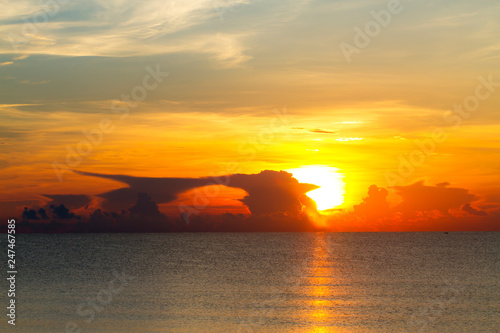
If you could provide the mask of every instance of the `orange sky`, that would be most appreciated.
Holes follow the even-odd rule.
[[[402,11],[392,16],[392,22],[348,60],[340,47],[344,42],[356,46],[355,28],[374,20],[370,13],[387,9],[386,1],[372,3],[340,1],[269,2],[262,7],[241,1],[228,1],[223,17],[207,2],[172,3],[152,0],[146,9],[129,2],[120,14],[112,15],[120,5],[111,1],[82,8],[69,4],[34,35],[22,35],[24,21],[43,9],[16,2],[12,11],[1,13],[3,39],[0,43],[0,205],[3,215],[21,214],[24,206],[41,207],[51,203],[45,195],[90,195],[94,209],[101,206],[98,195],[125,186],[117,181],[77,174],[68,169],[104,174],[119,174],[137,177],[173,177],[192,178],[235,173],[256,174],[264,170],[290,170],[310,166],[335,167],[345,183],[344,203],[335,207],[337,214],[351,213],[367,197],[370,185],[388,189],[387,201],[395,208],[404,200],[394,186],[408,186],[422,180],[427,187],[446,182],[448,188],[466,189],[475,196],[473,202],[460,202],[448,209],[455,218],[494,220],[500,217],[500,125],[499,121],[500,95],[499,49],[500,7],[495,1],[472,3],[465,1],[402,3]],[[239,188],[221,188],[203,212],[213,214],[228,212],[250,214],[249,208],[239,201],[247,194]],[[194,196],[192,190],[173,202],[160,204],[161,211],[172,215],[179,203]],[[391,212],[391,219],[400,230],[413,229],[400,221],[407,219]],[[24,43],[13,45],[8,33],[24,36]],[[467,213],[466,203],[487,215]],[[328,221],[342,218],[327,214]],[[430,222],[431,212],[423,213]],[[374,222],[365,229],[374,230]],[[83,206],[74,211],[84,212]]]

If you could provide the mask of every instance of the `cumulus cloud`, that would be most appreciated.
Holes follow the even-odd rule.
[[[396,219],[396,215],[401,215],[404,220],[435,218],[449,215],[452,211],[457,212],[461,210],[471,215],[484,216],[486,212],[471,207],[469,203],[480,199],[476,195],[469,193],[469,189],[450,187],[449,183],[445,182],[439,183],[434,186],[425,185],[422,181],[406,186],[398,186],[394,187],[396,195],[400,196],[401,202],[395,206],[391,206],[387,199],[389,193],[385,188],[380,188],[375,185],[370,186],[367,197],[363,199],[361,203],[353,206],[352,216],[365,217],[372,221],[381,218],[389,218]]]
[[[491,212],[491,215],[471,206],[470,202],[479,200],[479,196],[469,193],[468,189],[452,187],[446,182],[439,183],[434,186],[425,185],[423,181],[411,185],[394,187],[395,193],[402,201],[398,204],[392,206],[388,200],[388,191],[375,185],[370,186],[367,197],[363,198],[361,203],[353,206],[353,210],[344,212],[327,218],[327,229],[338,231],[399,231],[403,230],[412,231],[473,230],[495,230],[500,228],[499,217],[498,213]]]
[[[390,214],[391,210],[389,203],[387,200],[388,192],[385,188],[380,188],[375,185],[370,185],[368,192],[368,197],[364,198],[363,199],[362,203],[354,206],[354,214],[357,214],[371,218],[374,218],[386,216]]]
[[[35,209],[30,209],[27,207],[25,207],[23,212],[22,214],[22,218],[26,220],[37,220],[41,219],[37,216],[37,213]]]
[[[40,214],[41,219],[45,220],[49,219],[48,215],[46,214],[46,210],[43,208],[39,208],[38,211],[39,216]]]
[[[235,174],[218,177],[188,178],[152,178],[77,172],[81,175],[98,177],[115,180],[129,186],[98,195],[105,199],[101,208],[94,210],[89,216],[79,217],[67,207],[80,208],[89,202],[90,198],[84,195],[46,195],[53,200],[48,205],[48,212],[43,208],[25,208],[22,214],[23,228],[28,232],[118,232],[251,231],[397,231],[499,230],[500,212],[491,211],[485,212],[470,205],[479,198],[464,188],[451,187],[449,183],[442,183],[432,186],[419,182],[411,185],[394,187],[401,200],[399,204],[391,206],[387,189],[371,184],[365,197],[351,210],[339,210],[331,215],[322,215],[317,211],[313,201],[304,194],[318,186],[300,183],[289,172],[265,170],[256,174]],[[181,213],[165,215],[160,212],[158,204],[172,202],[182,193],[193,193],[189,190],[219,184],[245,190],[246,196],[239,200],[249,208],[251,215],[225,213],[211,214],[202,210],[186,219]],[[49,218],[52,223],[44,223]]]
[[[462,211],[466,212],[471,215],[484,216],[488,214],[484,211],[474,208],[469,204],[471,203],[467,203],[462,206]]]
[[[168,217],[159,212],[157,204],[145,193],[140,193],[136,203],[127,210],[120,213],[109,212],[98,209],[91,214],[88,222],[80,225],[80,231],[99,232],[211,232],[252,232],[307,231],[314,231],[315,229],[305,215],[294,215],[286,213],[275,213],[254,215],[234,214],[229,213],[221,214],[202,214],[194,216],[188,222],[180,216]]]
[[[21,217],[23,221],[36,220],[47,220],[51,218],[57,220],[61,219],[64,220],[75,219],[73,218],[79,219],[80,217],[76,215],[67,208],[63,203],[59,205],[50,205],[49,208],[50,217],[47,213],[47,210],[43,208],[32,208],[24,207],[24,211],[22,213]]]
[[[159,211],[158,205],[153,201],[147,193],[138,193],[136,203],[130,207],[127,211],[124,210],[120,213],[108,212],[98,209],[91,214],[89,220],[84,226],[86,231],[95,232],[167,232],[176,230],[169,219]]]
[[[158,205],[154,202],[151,199],[147,193],[138,193],[138,199],[135,205],[132,206],[129,210],[131,214],[136,214],[146,216],[156,216],[161,214]]]
[[[290,173],[283,171],[278,172],[269,170],[265,170],[257,174],[245,175],[247,174],[236,174],[231,176],[227,186],[240,188],[246,191],[248,194],[242,201],[250,210],[254,214],[264,214],[282,212],[297,214],[301,211],[302,205],[300,198],[303,194],[319,187],[315,185],[300,183]]]
[[[468,189],[449,187],[449,183],[441,183],[434,186],[425,186],[423,181],[421,181],[408,186],[395,186],[396,193],[402,198],[402,202],[396,207],[396,210],[403,213],[413,215],[417,212],[428,211],[438,211],[447,214],[450,209],[460,208],[464,204],[477,200],[477,196],[470,193]]]
[[[106,200],[103,204],[104,209],[119,211],[132,204],[139,193],[148,193],[154,201],[160,204],[171,202],[177,199],[180,194],[194,188],[220,184],[245,190],[249,194],[241,200],[248,207],[252,214],[263,214],[279,212],[297,214],[302,208],[300,197],[305,193],[319,187],[315,185],[299,183],[291,174],[284,171],[276,171],[266,170],[256,174],[239,174],[227,175],[216,178],[211,177],[195,178],[162,178],[136,177],[121,175],[109,175],[76,171],[81,175],[98,177],[115,180],[130,186],[98,195]]]
[[[80,217],[71,212],[68,208],[63,205],[65,204],[62,204],[58,206],[54,205],[50,205],[49,208],[50,212],[52,213],[52,217],[56,219],[64,219],[64,220],[76,218],[80,218]]]
[[[206,214],[194,216],[188,223],[180,215],[169,218],[160,212],[157,205],[147,193],[139,193],[135,204],[119,213],[98,209],[91,213],[89,217],[75,223],[68,222],[62,223],[54,220],[50,223],[35,222],[31,220],[40,220],[35,211],[26,208],[28,218],[24,218],[21,226],[24,232],[187,232],[210,232],[225,231],[242,232],[257,231],[261,232],[298,231],[314,231],[315,229],[305,215],[295,215],[287,213],[274,213],[253,215],[233,214],[229,213],[213,215]],[[51,211],[58,215],[59,220],[68,220],[74,218],[74,214],[62,206],[51,206]]]

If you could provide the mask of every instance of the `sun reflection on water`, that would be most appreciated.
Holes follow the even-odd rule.
[[[340,331],[335,328],[335,324],[337,315],[335,312],[335,292],[332,286],[335,274],[330,258],[326,240],[326,234],[322,233],[317,233],[315,240],[315,248],[312,254],[312,261],[309,268],[310,275],[307,278],[307,284],[303,291],[307,301],[305,309],[304,319],[308,322],[309,326],[306,332],[313,333],[334,333]]]

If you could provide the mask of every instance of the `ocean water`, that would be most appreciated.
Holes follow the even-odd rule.
[[[372,332],[500,332],[500,233],[196,233],[174,234],[117,234],[17,235],[17,316],[15,329],[9,326],[5,314],[0,330],[16,332]],[[6,293],[2,292],[2,308],[7,305]],[[2,261],[6,261],[4,240],[2,240]],[[9,289],[3,278],[2,291]]]

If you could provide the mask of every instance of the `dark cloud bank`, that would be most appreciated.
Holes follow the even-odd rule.
[[[474,207],[472,203],[480,199],[466,189],[449,187],[449,183],[441,183],[431,187],[420,182],[407,186],[399,186],[392,188],[402,200],[395,206],[391,206],[387,200],[389,193],[387,189],[371,185],[365,198],[350,211],[342,211],[326,216],[318,214],[314,202],[304,194],[318,186],[299,183],[290,173],[266,170],[256,174],[236,174],[217,177],[193,178],[152,178],[77,172],[82,175],[109,179],[124,183],[126,187],[99,194],[94,199],[85,195],[46,195],[51,201],[44,207],[25,208],[17,227],[18,232],[169,232],[310,231],[385,231],[500,230],[500,210],[494,206],[487,211]],[[243,189],[248,194],[240,201],[250,209],[250,215],[228,213],[216,215],[205,213],[207,205],[198,203],[212,199],[207,195],[193,199],[186,209],[180,209],[178,215],[166,216],[160,212],[158,205],[171,203],[179,198],[180,194],[192,189],[203,188],[211,185],[221,185]],[[100,208],[89,209],[89,205],[97,199]],[[80,215],[72,211],[85,212]]]

